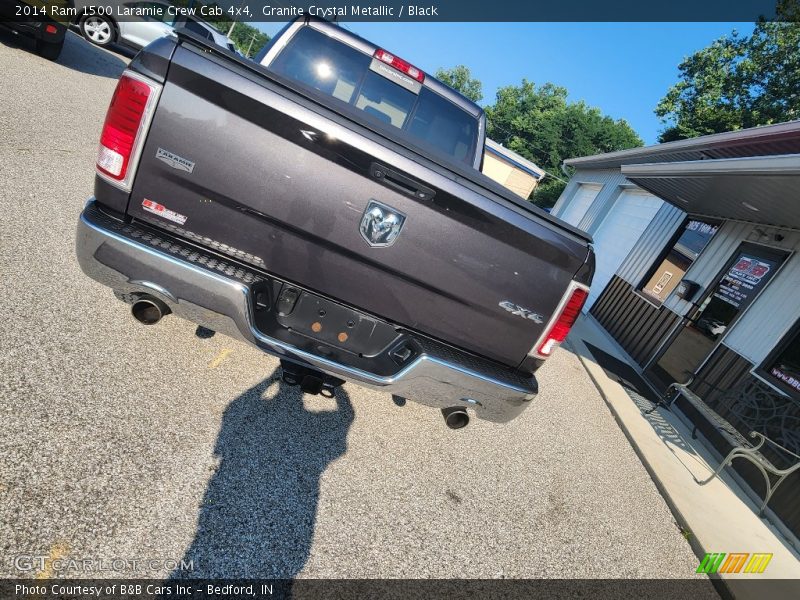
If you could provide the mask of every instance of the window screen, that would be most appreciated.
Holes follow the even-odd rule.
[[[302,27],[292,38],[269,67],[277,73],[316,91],[333,97],[363,111],[369,121],[390,125],[408,133],[416,143],[461,162],[472,163],[478,135],[478,119],[425,86],[416,94],[370,69],[373,58],[310,27]]]
[[[409,130],[414,136],[423,140],[429,145],[459,160],[469,162],[477,135],[477,120],[470,118],[465,118],[465,112],[444,98],[424,87],[420,92],[417,109]]]

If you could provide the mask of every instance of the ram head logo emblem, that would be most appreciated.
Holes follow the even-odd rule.
[[[390,207],[372,199],[367,206],[361,220],[360,229],[361,235],[370,246],[377,247],[384,247],[389,246],[396,240],[405,221],[405,215]]]

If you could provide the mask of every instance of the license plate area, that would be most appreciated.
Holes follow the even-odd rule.
[[[402,336],[390,324],[377,320],[352,309],[303,290],[284,285],[276,301],[275,307],[277,323],[293,332],[366,358],[376,356],[382,353],[396,340]]]

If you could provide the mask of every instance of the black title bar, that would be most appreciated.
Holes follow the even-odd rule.
[[[547,579],[543,580],[497,579],[492,580],[348,579],[171,579],[165,580],[143,579],[0,579],[0,597],[4,600],[168,600],[176,599],[259,600],[307,599],[312,600],[392,600],[423,599],[471,600],[476,599],[530,600],[541,599],[554,600],[584,598],[596,600],[657,598],[661,600],[719,600],[719,590],[725,595],[760,597],[772,600],[796,599],[797,581],[759,578],[713,581],[701,574],[689,579]]]
[[[658,2],[645,0],[513,0],[438,0],[417,2],[382,0],[297,2],[289,0],[173,0],[164,4],[174,5],[168,10],[172,15],[193,17],[208,21],[233,20],[245,22],[285,22],[299,16],[310,16],[339,21],[434,22],[742,22],[776,18],[776,4],[795,6],[799,0],[671,0]],[[44,3],[31,0],[26,15],[73,20],[86,5],[97,14],[105,14],[119,21],[134,21],[148,16],[136,12],[155,3],[138,3],[127,0],[103,0],[80,2],[78,8],[69,6],[67,0],[50,0]],[[797,9],[788,11],[797,18]]]

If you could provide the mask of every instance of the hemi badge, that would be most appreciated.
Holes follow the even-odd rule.
[[[160,160],[175,169],[184,171],[192,174],[195,164],[194,162],[174,154],[159,147],[156,154],[156,158]]]
[[[188,220],[186,216],[166,208],[167,207],[146,198],[142,202],[142,206],[144,210],[150,212],[163,218],[182,225]]]

